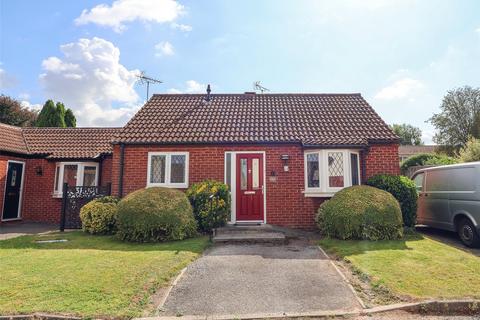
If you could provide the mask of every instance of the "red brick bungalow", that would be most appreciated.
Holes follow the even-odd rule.
[[[184,189],[194,183],[207,179],[223,181],[230,186],[232,194],[232,223],[248,222],[273,224],[294,227],[313,227],[314,215],[320,203],[342,188],[364,182],[370,176],[380,173],[399,174],[398,139],[360,94],[245,94],[182,94],[154,95],[122,129],[9,129],[16,132],[17,144],[22,133],[27,151],[9,151],[13,158],[1,156],[2,161],[23,159],[26,164],[21,216],[25,220],[44,220],[57,222],[60,218],[60,202],[57,198],[59,181],[66,181],[70,161],[77,164],[76,184],[81,184],[81,175],[90,169],[90,163],[98,163],[97,171],[102,178],[94,183],[112,182],[112,194],[122,196],[140,188],[156,186]],[[65,144],[54,144],[64,133],[79,132],[75,137],[65,138]],[[6,173],[6,165],[0,163],[0,172]],[[44,168],[42,177],[36,172],[38,167]]]
[[[60,219],[62,190],[63,185],[61,181],[67,182],[71,185],[103,185],[111,183],[112,151],[111,141],[114,135],[119,132],[119,128],[21,128],[0,124],[0,196],[1,222],[22,220],[40,222],[59,223]]]

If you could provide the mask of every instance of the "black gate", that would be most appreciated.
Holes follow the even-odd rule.
[[[64,231],[64,229],[78,229],[82,227],[80,216],[80,209],[86,204],[92,200],[99,197],[108,196],[111,194],[111,184],[104,186],[69,186],[66,182],[63,186],[62,206],[60,227],[60,231]]]

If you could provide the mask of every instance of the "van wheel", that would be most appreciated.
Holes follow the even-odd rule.
[[[460,238],[465,245],[469,247],[480,247],[480,238],[476,229],[472,222],[469,219],[465,218],[459,222],[458,227],[458,233]]]

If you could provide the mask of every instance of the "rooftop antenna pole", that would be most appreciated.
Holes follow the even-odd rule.
[[[149,88],[150,84],[159,84],[163,82],[161,81],[153,78],[146,75],[144,71],[141,71],[139,75],[138,73],[136,76],[139,80],[140,85],[146,85],[147,89],[147,100],[146,98],[147,102],[149,98]]]
[[[260,84],[260,81],[255,81],[253,84],[253,88],[255,91],[259,91],[263,94],[266,91],[270,91],[270,90]]]

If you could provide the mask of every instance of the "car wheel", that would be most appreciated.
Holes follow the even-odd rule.
[[[460,238],[465,245],[469,247],[480,247],[480,238],[476,229],[472,222],[469,219],[465,218],[460,221],[460,222],[458,226],[458,233]]]

